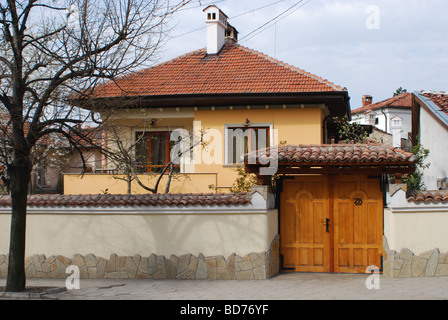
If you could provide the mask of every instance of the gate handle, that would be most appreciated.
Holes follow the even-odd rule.
[[[322,224],[326,226],[326,232],[330,232],[329,228],[330,220],[329,218],[326,218],[325,223]]]

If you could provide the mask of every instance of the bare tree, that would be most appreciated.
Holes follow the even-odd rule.
[[[76,129],[86,121],[95,119],[95,109],[85,113],[78,107],[65,104],[68,93],[86,96],[97,84],[106,79],[113,79],[150,63],[162,42],[167,19],[174,12],[189,2],[177,0],[175,4],[162,0],[0,0],[0,102],[8,112],[7,129],[9,134],[12,156],[7,165],[7,176],[10,181],[12,210],[8,275],[6,290],[14,292],[25,290],[26,280],[24,267],[27,193],[32,167],[31,151],[40,139],[51,133],[57,133],[68,140],[75,147],[80,146],[80,139],[85,144],[92,141]]]
[[[205,131],[193,133],[183,129],[175,130],[171,132],[170,139],[173,145],[170,151],[169,161],[161,166],[158,171],[153,174],[156,178],[154,184],[150,186],[144,183],[139,177],[142,173],[146,173],[151,160],[147,158],[147,150],[146,150],[148,139],[145,135],[157,120],[142,111],[142,118],[136,126],[140,131],[134,140],[125,133],[133,132],[131,125],[119,124],[110,121],[101,128],[107,131],[107,138],[102,148],[102,152],[111,164],[115,179],[124,180],[127,185],[127,193],[130,194],[132,182],[135,181],[140,187],[149,192],[154,193],[159,193],[162,179],[166,174],[168,175],[164,192],[169,193],[172,180],[178,178],[178,174],[174,171],[181,164],[182,160],[191,161],[193,151],[197,146],[201,148],[206,148],[207,144],[204,140]]]

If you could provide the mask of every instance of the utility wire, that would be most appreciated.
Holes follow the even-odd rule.
[[[237,15],[230,18],[229,19],[229,20],[234,19],[241,16],[260,10],[270,6],[272,6],[281,2],[283,2],[286,0],[281,0],[270,4],[262,6],[243,13]],[[207,28],[203,26],[203,27],[198,28],[179,35],[173,37],[170,39],[178,38],[191,33]],[[219,1],[212,2],[215,3],[220,2],[226,0],[219,0]],[[213,3],[209,3],[207,4],[201,5],[203,6],[208,5]],[[189,8],[185,8],[181,10],[187,10],[191,8]],[[201,7],[202,6],[197,6],[197,7]]]
[[[232,19],[251,13],[257,11],[261,9],[263,9],[267,7],[269,7],[273,5],[277,4],[281,2],[283,2],[286,0],[282,0],[275,2],[255,9],[253,9],[251,10],[238,15],[234,16],[228,19]]]
[[[200,2],[198,3],[200,4],[195,6],[183,8],[178,10],[178,12],[181,11],[183,11],[196,8],[210,5],[225,1],[227,0],[218,0],[211,2],[203,4],[201,4],[201,0],[197,0],[196,2]]]
[[[288,12],[303,2],[305,0],[301,0],[296,3],[272,19],[265,23],[248,34],[240,39],[239,42],[244,42],[249,40],[258,35],[257,31],[263,31],[271,27],[277,23],[298,10],[311,1],[312,0],[309,0],[294,10],[290,12]],[[273,23],[274,21],[274,24],[270,25],[269,24]]]
[[[264,27],[272,22],[276,20],[287,12],[291,10],[302,2],[303,2],[303,0],[299,0],[299,1],[281,13],[272,19],[268,21],[259,27],[252,31],[242,38],[239,40],[242,40],[248,37]]]

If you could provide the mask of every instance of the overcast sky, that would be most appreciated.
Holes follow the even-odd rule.
[[[403,87],[409,91],[422,90],[437,90],[448,91],[448,0],[282,0],[215,0],[214,3],[230,17],[229,21],[239,32],[240,44],[317,75],[348,89],[352,109],[360,107],[363,94],[371,94],[375,102],[390,98],[398,87]],[[170,35],[171,39],[167,42],[161,55],[161,62],[206,46],[205,16],[202,11],[212,0],[195,1],[173,16]],[[276,23],[270,22],[277,17]]]

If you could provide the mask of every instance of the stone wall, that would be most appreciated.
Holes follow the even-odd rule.
[[[27,278],[39,278],[66,279],[69,275],[66,271],[67,266],[74,265],[79,267],[80,279],[174,279],[197,280],[259,280],[268,279],[279,272],[279,241],[277,236],[273,241],[269,252],[251,253],[243,257],[233,254],[226,258],[222,256],[205,256],[201,254],[197,256],[190,254],[179,256],[172,255],[168,257],[153,254],[147,257],[143,257],[139,255],[129,256],[118,256],[114,253],[107,259],[90,254],[84,256],[77,254],[70,258],[59,256],[34,255],[26,259],[25,265]],[[8,257],[0,254],[0,278],[6,278],[7,274]]]
[[[385,259],[383,263],[383,272],[384,276],[391,278],[431,277],[448,276],[448,253],[441,253],[438,248],[416,255],[410,250],[406,248],[398,252],[390,250],[385,239],[384,240]]]

